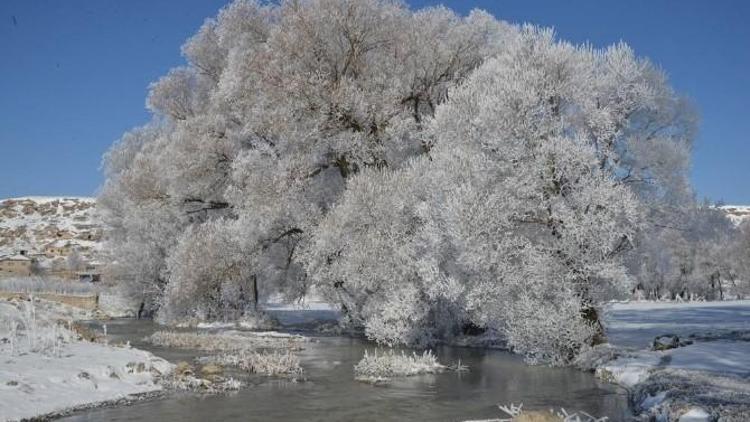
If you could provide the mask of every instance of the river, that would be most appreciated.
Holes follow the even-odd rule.
[[[610,421],[628,420],[627,394],[621,389],[598,380],[591,374],[568,368],[553,368],[526,365],[519,357],[503,351],[439,346],[435,351],[440,361],[446,364],[458,361],[470,367],[469,372],[449,372],[398,379],[386,386],[375,386],[354,381],[353,367],[361,358],[365,349],[372,350],[375,345],[361,339],[338,336],[322,336],[304,333],[316,339],[299,352],[308,381],[296,383],[279,379],[250,377],[248,387],[233,393],[208,396],[191,393],[177,393],[137,402],[127,406],[97,408],[83,411],[61,419],[65,421],[153,421],[170,422],[209,421],[455,421],[504,417],[496,405],[523,402],[525,409],[565,408],[571,411],[584,411],[593,415],[609,417]],[[144,343],[143,338],[159,328],[154,322],[143,320],[115,320],[106,322],[110,342],[130,341],[133,346],[144,349],[173,362],[188,360],[205,353],[157,347]]]

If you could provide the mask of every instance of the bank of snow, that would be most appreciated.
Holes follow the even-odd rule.
[[[10,421],[61,413],[73,409],[111,402],[160,391],[159,378],[172,370],[173,365],[147,352],[124,346],[118,347],[81,340],[75,332],[68,328],[76,325],[65,317],[71,315],[63,305],[35,300],[28,301],[0,302],[0,403],[0,421]]]
[[[171,364],[146,352],[131,348],[106,346],[102,344],[78,341],[62,346],[57,356],[30,353],[20,356],[3,357],[0,367],[0,420],[17,420],[60,412],[70,409],[129,398],[134,396],[161,391],[161,386],[155,381],[158,376],[171,370]]]
[[[601,356],[607,356],[595,365],[600,376],[628,388],[636,411],[643,417],[666,421],[681,420],[709,421],[716,420],[750,420],[750,301],[727,302],[667,303],[633,303],[612,305],[604,312],[610,346],[600,349]],[[651,346],[655,337],[666,334],[678,336],[684,346],[664,351],[652,351]]]

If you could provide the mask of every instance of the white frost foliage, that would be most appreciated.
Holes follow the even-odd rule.
[[[435,355],[429,350],[425,351],[420,354],[414,352],[407,354],[403,351],[397,353],[392,350],[385,351],[380,353],[376,350],[371,353],[366,350],[362,359],[355,365],[354,369],[355,377],[360,380],[367,381],[381,381],[393,377],[398,377],[437,373],[444,371],[447,367],[439,363]]]
[[[29,301],[4,303],[0,303],[0,335],[4,338],[4,342],[0,347],[0,351],[8,356],[15,356],[30,353],[36,353],[59,358],[64,345],[77,340],[77,335],[68,328],[61,326],[61,322],[51,318],[44,312],[38,312],[33,293]]]
[[[307,283],[300,256],[315,226],[345,189],[346,180],[366,167],[400,167],[427,149],[422,136],[425,121],[445,99],[447,91],[465,78],[485,58],[498,50],[512,27],[478,11],[464,18],[441,6],[413,12],[401,3],[388,0],[309,0],[268,4],[250,0],[235,0],[210,19],[182,47],[189,65],[174,69],[151,85],[147,103],[155,118],[150,124],[125,135],[105,156],[104,165],[107,176],[99,201],[110,229],[107,250],[113,262],[108,275],[130,286],[131,293],[144,299],[149,312],[167,303],[183,308],[176,313],[214,313],[224,295],[214,291],[228,279],[227,292],[248,303],[258,300],[238,291],[239,282],[257,281],[260,293],[281,293],[294,299],[304,293]],[[189,228],[222,218],[241,221],[232,230],[243,232],[242,261],[204,250],[205,272],[191,262],[198,257],[186,249],[200,246],[198,239],[213,237],[212,244],[234,243],[232,231],[208,225],[195,232]],[[189,275],[193,268],[207,278],[205,282]],[[240,272],[228,276],[209,272],[234,271],[240,265]],[[192,297],[213,290],[210,297]]]
[[[243,314],[246,306],[254,300],[252,287],[247,276],[243,272],[242,241],[232,222],[221,219],[207,222],[189,229],[180,239],[176,248],[167,262],[171,278],[164,294],[160,317],[167,321],[175,321],[189,317],[204,319],[234,319]]]
[[[464,18],[443,7],[412,11],[400,3],[387,0],[303,0],[264,5],[254,1],[238,0],[227,6],[182,47],[190,65],[174,70],[152,86],[149,103],[156,116],[151,124],[124,137],[105,158],[107,178],[100,201],[111,230],[108,251],[115,261],[110,271],[166,318],[226,319],[252,311],[260,296],[279,293],[290,300],[301,296],[312,287],[341,307],[347,322],[383,344],[428,345],[470,331],[488,329],[506,334],[516,325],[529,327],[525,335],[554,332],[542,311],[519,299],[550,305],[557,314],[568,315],[573,344],[564,344],[551,335],[543,337],[548,344],[537,344],[514,330],[515,348],[535,359],[559,363],[587,342],[587,329],[597,328],[593,305],[609,292],[630,288],[632,269],[622,263],[657,204],[674,203],[689,195],[687,170],[694,118],[688,106],[671,90],[663,73],[622,43],[600,50],[556,40],[553,31],[530,26],[514,27],[476,10]]]
[[[531,421],[538,420],[543,421],[548,420],[552,420],[564,422],[606,422],[610,419],[606,417],[597,418],[584,412],[575,412],[571,413],[563,408],[558,411],[551,410],[547,411],[523,411],[523,404],[516,405],[512,404],[506,405],[498,405],[499,409],[511,418],[494,419],[495,422],[511,422],[523,420],[527,420]]]
[[[219,355],[200,359],[204,362],[216,363],[227,366],[233,366],[245,371],[266,376],[279,377],[287,377],[297,381],[304,377],[304,370],[300,363],[299,357],[291,351],[287,350],[282,352],[274,351],[251,351],[243,349],[233,353]]]
[[[512,347],[533,361],[565,364],[596,338],[599,328],[594,308],[602,293],[629,288],[631,280],[623,259],[642,226],[643,210],[638,194],[623,178],[617,154],[625,154],[627,115],[651,109],[653,90],[626,85],[625,104],[614,103],[603,111],[591,105],[596,97],[616,88],[611,62],[616,55],[628,72],[651,72],[649,65],[627,55],[623,46],[600,52],[555,41],[550,31],[524,28],[507,42],[506,49],[476,70],[436,112],[429,129],[432,144],[429,157],[416,158],[400,170],[363,171],[349,182],[345,194],[319,226],[307,260],[312,279],[330,300],[339,302],[350,320],[361,323],[370,337],[386,344],[423,344],[457,334],[468,324],[504,332]],[[590,124],[593,118],[606,120],[607,130],[593,130]],[[646,85],[654,83],[652,76],[642,75]]]
[[[560,293],[558,297],[552,296],[546,300],[523,294],[507,305],[506,333],[508,343],[516,353],[522,354],[530,364],[568,365],[572,359],[587,348],[597,331],[591,321],[587,321],[582,317],[580,301],[577,297]]]

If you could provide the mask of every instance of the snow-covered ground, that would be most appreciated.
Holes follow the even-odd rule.
[[[154,381],[155,374],[169,372],[171,364],[147,352],[125,347],[115,347],[82,341],[77,341],[63,346],[57,356],[29,353],[19,356],[3,356],[0,366],[0,420],[18,420],[98,403],[113,401],[131,396],[160,391],[162,387]]]
[[[62,412],[71,409],[125,399],[162,390],[157,379],[172,371],[173,365],[147,352],[124,346],[119,347],[82,340],[69,328],[73,326],[73,320],[86,317],[83,311],[52,302],[36,301],[32,303],[26,301],[0,302],[0,421],[11,421]]]
[[[611,305],[605,312],[608,340],[615,348],[618,358],[599,365],[597,372],[603,377],[629,388],[637,411],[650,417],[659,417],[663,420],[683,420],[710,421],[720,416],[730,420],[750,420],[750,404],[750,301],[671,303],[637,302]],[[658,351],[651,350],[654,337],[665,334],[676,335],[685,345],[670,350]],[[709,415],[698,419],[701,414]]]
[[[605,312],[605,317],[608,339],[611,344],[621,346],[643,348],[650,346],[652,341],[656,336],[664,334],[675,334],[679,336],[686,336],[691,334],[721,331],[744,330],[750,330],[750,299],[741,301],[707,302],[688,302],[684,303],[668,302],[641,302],[617,303],[610,305]]]

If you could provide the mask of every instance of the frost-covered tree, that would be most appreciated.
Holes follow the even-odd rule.
[[[153,122],[124,136],[105,157],[106,181],[100,199],[110,228],[111,275],[126,282],[154,308],[173,307],[183,313],[207,313],[190,304],[191,297],[177,292],[202,291],[193,273],[179,269],[196,265],[188,248],[200,246],[198,238],[209,237],[221,245],[219,237],[237,229],[244,244],[232,246],[254,258],[241,260],[240,285],[252,277],[261,291],[297,294],[305,287],[305,274],[296,256],[315,226],[344,190],[347,179],[366,168],[398,168],[410,158],[430,150],[418,133],[453,86],[498,49],[509,26],[480,11],[463,18],[444,8],[431,8],[413,12],[398,2],[386,0],[305,0],[268,4],[239,0],[227,6],[182,47],[189,64],[173,70],[152,85],[146,105],[154,114]],[[226,260],[219,253],[202,255],[208,268],[222,268]],[[178,316],[168,308],[164,314]]]
[[[370,337],[386,343],[422,344],[459,333],[467,324],[502,331],[514,347],[532,360],[565,363],[601,331],[595,306],[605,292],[628,286],[631,280],[623,259],[631,248],[646,215],[644,195],[668,196],[679,188],[683,166],[651,159],[649,148],[678,151],[689,145],[689,138],[646,136],[635,126],[682,106],[659,72],[622,44],[602,51],[555,41],[551,31],[526,26],[507,38],[502,50],[473,73],[437,111],[424,138],[431,151],[399,170],[383,169],[363,172],[350,181],[344,196],[319,226],[310,254],[310,274],[329,299],[340,302],[352,322],[362,324]],[[648,187],[630,183],[636,168],[639,175],[650,178]]]
[[[630,257],[630,265],[637,280],[635,288],[636,296],[649,299],[677,299],[688,300],[692,298],[714,299],[719,300],[725,297],[725,286],[735,289],[742,270],[741,245],[742,232],[729,221],[724,212],[706,201],[701,204],[687,203],[679,210],[670,212],[672,217],[666,225],[657,225],[652,232],[642,235],[638,240],[639,245]]]
[[[740,225],[738,235],[734,243],[732,244],[731,257],[733,263],[732,267],[734,271],[734,278],[730,278],[730,289],[735,297],[740,298],[748,297],[750,294],[750,222],[746,221]]]
[[[595,306],[601,298],[628,287],[635,272],[624,260],[646,246],[653,227],[667,226],[672,213],[691,197],[687,176],[694,119],[689,105],[671,90],[663,73],[622,43],[602,50],[557,41],[551,30],[511,26],[477,10],[463,18],[442,7],[413,11],[391,0],[308,0],[263,4],[247,0],[236,0],[207,22],[182,48],[188,62],[152,84],[146,106],[155,114],[152,122],[125,135],[105,156],[106,181],[99,199],[109,227],[110,272],[168,322],[186,317],[223,318],[254,311],[258,301],[275,293],[297,298],[313,286],[331,301],[340,305],[349,323],[363,327],[369,337],[387,344],[425,345],[471,330],[495,330],[506,336],[513,347],[533,360],[563,364],[602,333]]]

